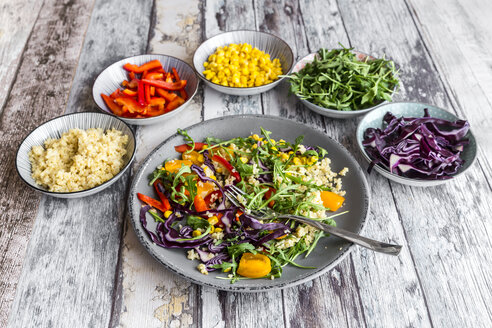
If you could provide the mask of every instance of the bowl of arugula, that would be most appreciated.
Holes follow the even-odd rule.
[[[391,101],[394,94],[398,88],[399,82],[394,62],[383,58],[377,58],[346,48],[329,50],[321,48],[318,52],[309,54],[297,62],[292,72],[288,77],[290,81],[290,92],[296,95],[306,107],[324,116],[335,118],[351,118],[365,114],[378,106]]]

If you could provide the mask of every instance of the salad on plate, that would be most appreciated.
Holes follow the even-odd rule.
[[[217,278],[228,279],[233,283],[240,279],[263,278],[273,279],[281,277],[283,267],[290,265],[310,269],[295,262],[300,255],[308,256],[321,238],[326,237],[326,233],[315,228],[292,220],[281,220],[274,217],[258,221],[249,211],[270,208],[277,213],[300,215],[335,226],[333,217],[347,213],[338,210],[343,206],[345,193],[342,188],[342,178],[349,171],[345,167],[339,172],[333,172],[330,167],[331,161],[325,149],[303,145],[303,136],[297,137],[293,143],[273,139],[270,132],[261,129],[261,136],[256,134],[225,140],[209,137],[202,142],[197,142],[183,130],[177,130],[187,142],[174,148],[181,155],[179,159],[174,158],[165,160],[149,177],[150,184],[154,186],[155,196],[138,193],[137,197],[143,203],[140,212],[140,222],[153,242],[161,247],[186,249],[187,259],[198,261],[197,270],[204,274],[218,270],[225,273]],[[228,200],[225,193],[232,184],[244,192],[238,199],[243,206],[237,207]],[[155,229],[147,228],[147,221],[152,217],[157,223]]]

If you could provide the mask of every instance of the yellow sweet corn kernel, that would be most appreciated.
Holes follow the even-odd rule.
[[[164,211],[164,216],[166,219],[169,218],[172,213],[173,212],[169,210],[165,212]]]
[[[221,232],[224,230],[218,227],[216,229],[215,227],[215,232]]]
[[[232,44],[222,47],[218,47],[214,53],[209,56],[207,61],[203,64],[205,68],[203,72],[205,78],[213,82],[218,84],[236,87],[247,87],[258,86],[273,82],[274,80],[278,79],[278,75],[282,74],[280,62],[277,58],[271,60],[271,56],[258,49],[246,43],[241,44]]]
[[[213,216],[209,218],[208,219],[209,224],[211,224],[213,226],[219,222],[219,221],[217,216]]]
[[[287,160],[289,157],[289,155],[285,153],[283,153],[282,152],[281,157],[283,160]]]
[[[202,232],[198,230],[194,230],[192,233],[192,234],[193,237],[197,237],[201,235],[202,233]]]
[[[231,267],[229,267],[225,269],[222,271],[226,273],[231,271]]]
[[[302,164],[301,160],[297,157],[294,157],[293,159],[293,163],[296,165],[302,165]]]
[[[210,233],[214,233],[215,231],[215,227],[214,226],[210,226]]]
[[[271,150],[278,151],[278,149],[274,146],[270,148],[273,149]]]
[[[240,157],[241,162],[246,163],[249,161],[248,158],[244,157]]]
[[[258,148],[257,147],[257,144],[255,144],[251,147],[254,149]]]

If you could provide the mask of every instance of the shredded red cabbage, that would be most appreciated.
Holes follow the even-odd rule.
[[[469,130],[469,122],[460,119],[455,122],[429,117],[428,108],[424,108],[424,118],[402,117],[398,118],[388,111],[382,121],[387,124],[385,130],[370,128],[366,129],[362,144],[372,160],[368,169],[369,173],[374,165],[380,164],[386,167],[392,173],[411,178],[426,179],[449,179],[463,165],[464,161],[460,156],[464,148],[469,143],[468,139],[463,139]]]

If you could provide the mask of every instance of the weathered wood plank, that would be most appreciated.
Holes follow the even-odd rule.
[[[299,303],[292,301],[305,294],[303,286],[285,291],[285,315],[293,326],[297,325],[300,314],[305,326],[381,326],[385,327],[398,326],[428,326],[427,310],[418,286],[418,282],[408,250],[404,249],[398,258],[393,258],[371,252],[357,247],[351,257],[340,264],[331,272],[315,280],[314,285],[323,286],[324,299],[320,301],[313,290],[301,303],[302,308],[313,303],[317,310],[303,315],[298,309]],[[262,26],[273,32],[277,32],[292,45],[296,45],[299,58],[322,47],[339,48],[338,41],[348,45],[350,36],[346,34],[336,2],[316,1],[301,1],[298,9],[295,2],[275,2],[269,6],[271,10],[276,12],[274,23],[266,21]],[[325,130],[327,134],[340,141],[362,162],[355,141],[352,137],[356,127],[356,121],[323,118],[313,113],[298,102],[284,90],[278,88],[263,96],[265,107],[272,113],[305,122],[319,129]],[[384,190],[391,195],[388,183],[380,176],[369,184],[378,186],[372,189],[372,202],[383,206],[373,206],[364,234],[376,239],[393,241],[405,245],[405,239],[394,203],[379,191]],[[407,315],[407,308],[411,308],[419,315]],[[327,316],[323,309],[329,309],[334,314]],[[407,291],[411,288],[415,288],[414,294]],[[395,307],[394,299],[398,299],[398,306]],[[401,271],[406,272],[403,276],[397,273]],[[298,18],[302,12],[302,20]],[[379,290],[376,295],[373,290]]]
[[[129,177],[127,173],[121,180],[109,189],[91,197],[72,200],[61,200],[49,197],[43,197],[26,255],[22,278],[19,282],[16,299],[10,315],[10,327],[49,326],[63,327],[74,326],[108,326],[111,314],[116,271]],[[147,45],[146,39],[140,36],[148,34],[152,3],[143,2],[97,1],[91,14],[92,4],[85,8],[87,17],[91,17],[69,98],[66,112],[86,111],[95,108],[91,97],[92,82],[100,71],[119,58],[143,52]],[[42,306],[50,303],[50,308]],[[141,15],[132,15],[138,11]],[[77,51],[81,48],[79,41]]]
[[[42,2],[38,1],[35,2],[27,1],[4,0],[0,6],[0,99],[0,114],[2,113],[4,105],[8,97],[9,91],[16,76],[16,72],[20,62],[21,56],[25,46],[41,8]],[[30,6],[29,10],[24,10],[25,6]]]
[[[79,52],[90,16],[92,1],[75,1],[69,4],[46,1],[40,13],[25,49],[15,81],[1,117],[0,126],[0,139],[1,143],[0,160],[0,276],[0,326],[6,326],[8,313],[14,296],[24,257],[39,202],[40,196],[22,183],[15,171],[15,151],[23,137],[38,124],[63,112],[69,88],[74,74]]]
[[[167,270],[150,256],[140,243],[127,219],[127,226],[124,233],[121,256],[120,281],[118,300],[113,312],[111,327],[193,327],[197,326],[200,308],[198,291],[199,287],[174,274]],[[176,2],[155,2],[153,15],[155,24],[151,28],[147,49],[147,53],[159,53],[171,55],[191,63],[192,54],[201,41],[201,15],[199,2],[194,0]],[[202,120],[202,93],[200,89],[193,101],[182,115],[178,115],[163,123],[152,126],[139,127],[137,131],[137,138],[138,148],[134,168],[138,167],[141,162],[157,145],[176,132],[177,127],[184,128]]]
[[[490,231],[490,204],[484,200],[492,198],[490,188],[480,166],[476,165],[464,176],[443,186],[434,188],[410,188],[391,182],[392,193],[417,272],[429,312],[430,321],[437,326],[450,326],[483,327],[490,326],[490,260],[488,255],[491,251]],[[431,103],[453,110],[446,95],[455,91],[446,90],[427,51],[427,44],[422,41],[404,2],[364,1],[339,2],[346,27],[353,45],[368,52],[374,52],[381,48],[400,65],[405,97],[409,100]],[[443,58],[453,54],[444,52],[434,53],[433,57]],[[455,42],[451,34],[449,41],[452,48]],[[450,31],[441,31],[439,39]],[[436,12],[441,9],[434,8],[431,12]],[[483,162],[480,154],[479,161]]]

